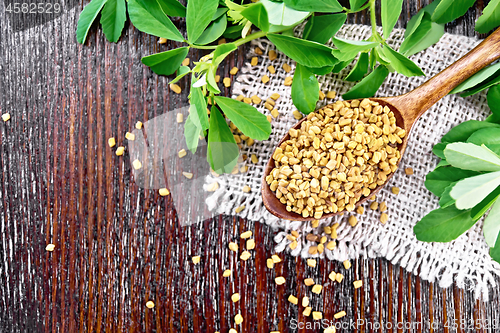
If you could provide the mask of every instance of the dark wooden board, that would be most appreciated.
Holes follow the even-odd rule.
[[[82,1],[74,10],[69,5],[62,17],[43,20],[6,14],[0,3],[0,113],[10,112],[12,119],[0,126],[0,332],[203,332],[226,331],[233,326],[234,314],[241,313],[245,319],[238,332],[294,331],[292,320],[304,321],[304,316],[286,300],[289,294],[303,296],[306,290],[301,280],[310,276],[325,284],[324,292],[312,304],[330,320],[336,311],[346,310],[345,324],[364,319],[364,325],[347,326],[342,332],[386,332],[376,324],[392,323],[391,332],[463,332],[472,331],[495,332],[499,329],[483,326],[486,322],[499,324],[500,292],[492,289],[490,302],[476,301],[473,292],[452,287],[445,289],[425,281],[382,259],[360,259],[355,261],[342,284],[330,285],[327,275],[331,270],[342,271],[341,263],[322,260],[316,269],[309,268],[303,260],[286,255],[275,270],[266,269],[265,261],[273,252],[273,230],[264,225],[228,216],[220,216],[202,224],[188,227],[179,226],[171,199],[160,197],[155,191],[138,188],[133,181],[130,163],[126,157],[116,157],[107,145],[107,137],[116,136],[119,143],[124,142],[124,132],[132,129],[137,120],[146,121],[187,103],[186,80],[181,81],[183,92],[179,96],[169,91],[166,78],[157,76],[140,63],[141,56],[167,49],[177,44],[158,45],[156,38],[142,34],[129,25],[118,44],[107,43],[99,27],[93,28],[85,45],[77,45],[74,33],[79,12],[87,1]],[[257,247],[251,260],[241,262],[228,249],[229,240],[239,240],[239,233],[254,229]],[[485,4],[479,0],[465,17],[447,26],[449,32],[475,36],[473,25]],[[429,1],[405,1],[398,27],[405,27],[407,19]],[[245,61],[245,48],[241,48],[219,69],[221,77],[227,76],[230,68]],[[369,23],[365,12],[349,16],[348,23]],[[288,279],[284,286],[276,286],[273,279],[279,274]],[[351,283],[359,278],[364,281],[364,288],[354,291]],[[192,255],[202,255],[201,264],[194,266],[189,262]],[[222,271],[229,267],[235,272],[231,279],[222,278]],[[57,244],[54,252],[45,252],[45,245],[51,242]],[[242,299],[232,304],[230,295],[238,291]],[[155,309],[145,308],[146,300],[154,300]],[[410,322],[421,322],[422,326],[405,329]],[[191,58],[199,57],[199,53],[190,51]]]

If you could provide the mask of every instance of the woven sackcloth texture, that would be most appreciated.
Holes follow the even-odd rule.
[[[257,107],[263,114],[270,115],[263,102],[274,92],[281,94],[276,104],[280,116],[272,121],[273,130],[269,140],[242,147],[242,154],[258,156],[258,163],[252,163],[249,157],[245,162],[248,166],[248,172],[215,177],[211,175],[207,176],[206,183],[219,182],[220,188],[206,201],[209,208],[220,214],[236,215],[270,225],[278,230],[275,239],[277,252],[290,251],[292,255],[305,257],[324,257],[341,261],[356,258],[362,255],[372,258],[383,257],[428,281],[437,281],[441,287],[448,287],[454,282],[461,288],[474,289],[476,297],[488,298],[488,288],[495,287],[494,275],[500,275],[500,265],[492,260],[482,234],[481,221],[469,231],[452,243],[426,243],[417,241],[411,228],[428,212],[438,207],[438,200],[424,186],[425,175],[437,165],[437,159],[432,153],[432,148],[450,128],[468,119],[484,119],[489,113],[484,92],[465,98],[455,95],[447,95],[421,117],[411,132],[408,145],[399,169],[375,199],[379,202],[385,201],[388,207],[389,221],[384,225],[379,220],[381,212],[371,210],[365,203],[365,213],[357,216],[359,223],[353,228],[346,222],[350,214],[320,221],[318,228],[312,228],[311,223],[281,220],[270,214],[263,205],[260,192],[260,185],[265,165],[276,145],[291,126],[297,122],[292,113],[296,109],[291,102],[291,87],[284,85],[285,78],[293,74],[295,63],[278,51],[278,58],[270,62],[267,53],[275,47],[266,39],[253,40],[248,63],[242,68],[233,88],[233,97],[258,95],[263,100]],[[477,39],[457,35],[445,34],[437,44],[413,56],[412,60],[425,71],[426,77],[408,77],[395,73],[391,73],[375,96],[396,96],[412,90],[458,59],[479,43]],[[308,249],[314,244],[305,237],[310,233],[321,235],[323,227],[339,222],[337,245],[332,251],[326,249],[322,254],[310,255]],[[335,91],[339,97],[352,87],[353,83],[340,80],[352,69],[351,65],[338,73],[318,77],[322,92]],[[337,33],[337,37],[355,40],[367,39],[370,35],[372,28],[362,25],[346,25]],[[403,39],[404,30],[395,29],[387,42],[397,50]],[[288,245],[291,241],[284,237],[293,230],[299,231],[298,246],[292,251]],[[259,62],[257,66],[250,65],[250,57],[258,56]],[[414,168],[414,175],[407,176],[403,170],[408,167]],[[286,73],[283,68],[285,62],[292,66],[292,72]],[[255,45],[264,51],[263,57],[254,53]],[[270,81],[264,85],[261,80],[262,75],[269,75]],[[397,196],[390,191],[394,185],[401,189]],[[326,98],[317,105],[325,105],[335,101]],[[245,193],[241,190],[246,185],[251,187],[251,193]],[[272,64],[277,72],[272,75],[267,68]],[[235,207],[246,206],[239,214],[235,214]]]

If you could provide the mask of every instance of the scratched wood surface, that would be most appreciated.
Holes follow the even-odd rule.
[[[171,198],[158,196],[155,191],[141,189],[135,184],[127,157],[117,157],[107,145],[107,138],[113,136],[122,144],[126,130],[131,130],[137,120],[146,121],[187,103],[186,80],[180,81],[184,92],[178,96],[169,91],[166,78],[157,76],[139,62],[142,56],[173,47],[176,43],[159,46],[155,38],[145,35],[128,25],[118,44],[107,43],[99,27],[93,28],[85,45],[77,45],[74,35],[78,15],[85,1],[81,1],[75,8],[65,7],[62,16],[42,19],[6,14],[4,4],[0,2],[0,113],[11,113],[12,119],[0,126],[0,332],[227,332],[234,324],[234,316],[240,312],[244,319],[237,332],[315,332],[321,329],[294,329],[294,320],[312,325],[312,321],[303,317],[301,308],[287,302],[288,295],[304,296],[307,291],[301,280],[309,276],[325,285],[322,296],[313,298],[312,307],[323,312],[325,319],[331,320],[336,312],[346,310],[342,332],[498,332],[500,322],[500,292],[494,288],[489,302],[476,301],[473,292],[452,287],[445,289],[424,281],[383,259],[357,259],[341,284],[329,284],[329,271],[344,271],[340,263],[323,260],[313,270],[302,260],[284,254],[275,270],[266,269],[265,261],[273,252],[273,230],[264,225],[228,216],[220,216],[199,225],[180,227]],[[257,245],[251,259],[244,262],[228,251],[228,241],[236,240],[243,246],[239,233],[253,229]],[[473,25],[485,4],[480,0],[465,17],[447,26],[446,31],[474,36]],[[407,19],[429,1],[405,1],[399,27],[405,27]],[[241,48],[218,70],[221,77],[227,76],[231,66],[243,64],[246,49]],[[368,23],[367,12],[349,16],[349,23]],[[280,274],[286,278],[286,285],[276,286],[273,279]],[[192,255],[201,255],[201,263],[195,266],[189,262]],[[353,290],[352,281],[363,279],[363,289]],[[234,270],[231,278],[222,278],[222,271],[227,268]],[[242,296],[240,301],[232,304],[230,297],[236,291]],[[47,243],[57,244],[54,253],[44,251]],[[145,307],[148,300],[156,302],[153,310]],[[200,55],[190,51],[191,59]]]

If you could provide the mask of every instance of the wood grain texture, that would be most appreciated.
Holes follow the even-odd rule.
[[[78,13],[87,1],[82,1],[77,8],[43,24],[19,24],[20,18],[6,15],[0,3],[0,113],[9,112],[13,118],[0,126],[0,332],[227,332],[234,323],[234,315],[240,312],[245,319],[238,332],[310,332],[319,330],[291,329],[292,319],[305,320],[300,309],[286,301],[289,294],[301,297],[309,293],[301,281],[309,276],[326,285],[321,296],[312,298],[313,309],[322,311],[327,319],[343,309],[348,313],[341,322],[365,320],[361,325],[348,326],[341,332],[475,332],[475,323],[496,323],[497,329],[477,326],[479,332],[497,332],[500,320],[500,291],[492,289],[490,302],[476,301],[472,292],[452,287],[444,289],[425,281],[382,259],[357,259],[350,270],[345,271],[340,263],[322,260],[316,268],[308,267],[302,259],[281,254],[282,262],[273,270],[266,268],[265,261],[273,252],[273,230],[262,224],[228,216],[220,216],[196,226],[180,227],[172,200],[136,186],[127,157],[116,157],[107,145],[107,137],[115,136],[119,144],[124,142],[124,134],[139,120],[146,121],[187,103],[187,80],[179,82],[184,92],[178,96],[169,91],[166,78],[157,76],[140,63],[140,57],[179,45],[172,42],[165,45],[127,25],[125,33],[117,44],[107,43],[100,28],[93,27],[85,45],[77,45],[74,34]],[[257,247],[249,261],[241,262],[228,248],[229,240],[244,245],[238,234],[248,229],[254,231]],[[447,31],[474,36],[473,24],[485,4],[481,0],[465,17],[447,26]],[[218,70],[221,77],[229,76],[230,67],[244,63],[246,51],[242,47]],[[407,18],[428,2],[405,0],[399,26],[404,28]],[[332,284],[327,277],[332,270],[346,274],[343,284]],[[364,12],[348,16],[349,23],[368,23],[368,14]],[[189,263],[192,255],[202,255],[201,264],[194,266]],[[363,289],[354,290],[351,283],[359,278],[364,281]],[[286,285],[276,286],[274,278],[280,275],[286,278]],[[234,292],[240,292],[241,300],[235,304],[229,300]],[[232,278],[222,278],[222,272],[227,268],[233,269]],[[51,242],[57,245],[54,252],[45,252],[45,245]],[[408,322],[421,322],[423,326],[405,329]],[[391,323],[392,329],[377,328],[376,323]],[[154,310],[144,307],[147,300],[156,302]],[[16,32],[11,28],[20,26],[32,28]],[[195,59],[201,54],[190,50],[190,58]],[[455,320],[466,325],[455,330]]]

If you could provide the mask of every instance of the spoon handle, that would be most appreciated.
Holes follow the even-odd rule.
[[[488,37],[464,56],[419,87],[408,93],[400,96],[387,98],[384,99],[391,103],[401,111],[405,124],[409,125],[408,128],[427,110],[434,104],[465,80],[500,57],[500,27]]]

